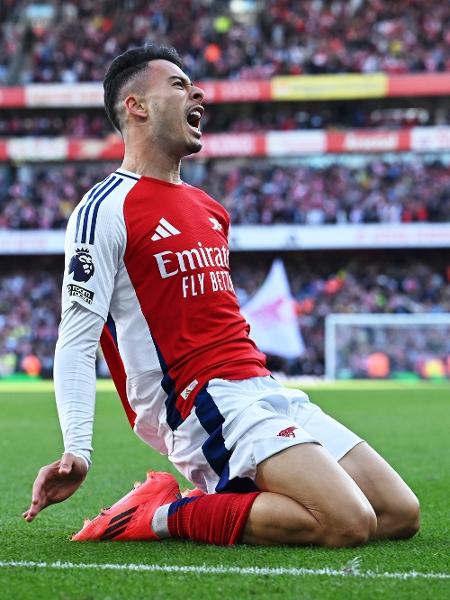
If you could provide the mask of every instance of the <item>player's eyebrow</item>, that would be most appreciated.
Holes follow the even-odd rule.
[[[192,87],[193,85],[193,83],[186,77],[184,77],[180,75],[174,75],[167,78],[170,80],[178,79],[182,81],[183,83]]]

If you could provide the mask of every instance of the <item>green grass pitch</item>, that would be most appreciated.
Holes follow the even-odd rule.
[[[363,436],[390,461],[416,492],[422,504],[422,530],[415,539],[404,542],[376,542],[361,548],[333,550],[306,548],[213,547],[182,541],[168,541],[161,543],[97,543],[77,544],[69,541],[69,535],[81,526],[84,518],[96,515],[101,507],[109,505],[129,490],[134,481],[143,478],[147,469],[172,470],[168,462],[145,446],[131,431],[116,395],[104,385],[98,394],[94,444],[94,464],[87,480],[78,493],[65,503],[47,509],[31,524],[26,524],[19,515],[28,505],[32,482],[39,467],[57,458],[61,450],[61,439],[50,384],[17,387],[0,382],[0,465],[0,598],[44,600],[170,599],[187,598],[232,600],[246,599],[411,598],[450,598],[449,534],[450,446],[450,387],[445,384],[400,385],[387,383],[377,384],[316,385],[308,389],[311,399]],[[345,566],[359,558],[360,568]],[[410,576],[413,571],[429,576]],[[131,571],[130,564],[139,565]]]

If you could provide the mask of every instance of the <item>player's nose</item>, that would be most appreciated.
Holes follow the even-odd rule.
[[[202,103],[205,96],[205,93],[202,88],[199,87],[195,85],[193,85],[191,89],[190,97],[194,100],[199,103]]]

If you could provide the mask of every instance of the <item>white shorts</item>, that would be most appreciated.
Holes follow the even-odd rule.
[[[283,387],[271,377],[267,376],[233,381],[213,378],[198,394],[192,414],[173,432],[173,445],[168,458],[186,478],[197,487],[208,493],[223,492],[246,492],[256,490],[255,479],[257,465],[271,456],[291,446],[308,442],[319,443],[338,461],[362,439],[322,411],[318,406],[310,402],[308,396],[302,391]]]

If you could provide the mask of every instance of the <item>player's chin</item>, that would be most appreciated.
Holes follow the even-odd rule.
[[[186,150],[186,155],[194,154],[199,152],[202,148],[202,144],[200,140],[201,139],[192,139],[192,138],[187,141],[185,148]]]
[[[202,149],[201,137],[202,133],[201,133],[200,129],[196,129],[188,125],[188,129],[185,133],[185,147],[188,154],[192,154],[197,153]]]

